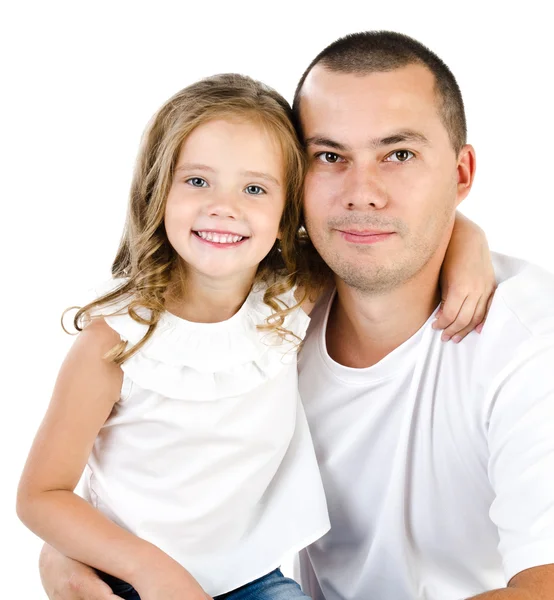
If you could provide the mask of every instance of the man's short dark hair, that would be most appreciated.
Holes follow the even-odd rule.
[[[466,142],[467,132],[463,101],[459,87],[451,71],[439,57],[421,43],[403,34],[387,31],[368,31],[348,35],[335,41],[318,54],[301,77],[295,92],[293,104],[293,111],[298,131],[302,136],[300,117],[300,98],[304,81],[314,66],[321,63],[328,70],[341,73],[364,74],[391,71],[412,64],[420,64],[428,68],[434,75],[436,92],[439,99],[439,112],[457,154]]]

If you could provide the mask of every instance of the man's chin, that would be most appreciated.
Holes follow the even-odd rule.
[[[354,263],[343,263],[335,265],[329,265],[337,277],[345,284],[349,287],[363,293],[374,293],[378,290],[391,289],[391,274],[381,265],[362,263],[356,262]]]

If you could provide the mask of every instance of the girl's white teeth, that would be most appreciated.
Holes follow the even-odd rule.
[[[198,236],[205,240],[217,243],[235,243],[240,241],[244,238],[242,236],[230,234],[221,234],[212,232],[198,231]]]

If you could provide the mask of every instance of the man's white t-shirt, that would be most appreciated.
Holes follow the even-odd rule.
[[[500,255],[493,256],[499,285],[482,334],[471,333],[459,344],[440,342],[441,331],[432,330],[433,317],[410,339],[374,366],[360,370],[336,364],[326,352],[325,331],[333,294],[316,306],[300,360],[300,389],[314,441],[330,511],[331,531],[300,554],[300,575],[303,588],[314,600],[456,600],[505,586],[521,570],[554,562],[554,276],[531,264]]]

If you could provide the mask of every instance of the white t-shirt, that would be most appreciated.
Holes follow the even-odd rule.
[[[90,457],[84,497],[116,523],[160,548],[187,568],[211,596],[222,594],[267,574],[280,565],[284,555],[298,551],[325,533],[329,527],[325,498],[305,414],[299,400],[297,382],[297,337],[284,342],[278,335],[256,330],[271,311],[262,301],[263,290],[252,292],[239,310],[231,319],[217,323],[191,323],[166,312],[148,343],[122,365],[124,376],[121,397],[99,434]],[[104,319],[131,346],[142,338],[147,328],[132,319],[124,309]],[[310,319],[299,309],[286,316],[284,327],[302,339]],[[289,306],[296,304],[292,292],[281,297]],[[126,304],[109,308],[111,314]]]
[[[300,389],[320,466],[331,519],[331,531],[300,554],[302,588],[316,600],[456,600],[506,586],[511,577],[524,569],[554,562],[554,276],[535,266],[497,254],[494,258],[499,286],[482,334],[471,333],[459,344],[440,342],[441,332],[431,329],[432,317],[418,333],[378,363],[366,369],[347,368],[333,361],[326,352],[325,333],[332,295],[316,307],[299,362]]]

